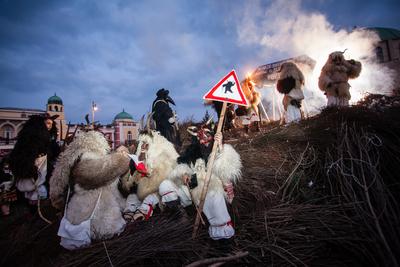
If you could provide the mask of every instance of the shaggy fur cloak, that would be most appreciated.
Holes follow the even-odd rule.
[[[110,149],[107,141],[101,133],[93,131],[89,131],[81,134],[74,140],[60,156],[54,170],[53,175],[50,181],[50,196],[53,206],[59,209],[63,208],[65,204],[67,187],[70,186],[72,193],[70,196],[66,215],[68,220],[73,224],[79,224],[83,221],[89,218],[95,206],[98,196],[102,192],[98,207],[91,222],[91,239],[98,239],[108,238],[121,232],[124,228],[125,222],[122,216],[122,210],[125,206],[125,201],[118,190],[118,178],[129,170],[129,159],[119,151],[110,154]]]
[[[168,178],[178,186],[182,186],[182,176],[186,174],[190,176],[196,174],[198,182],[198,186],[191,190],[192,200],[196,205],[199,205],[201,193],[204,183],[207,169],[206,166],[210,151],[200,147],[200,144],[191,144],[184,154],[178,160],[179,163],[169,175]],[[208,194],[223,193],[226,199],[226,194],[224,191],[223,184],[228,184],[229,182],[236,183],[241,176],[241,169],[242,165],[240,156],[230,144],[224,144],[222,150],[217,152],[211,176],[208,192]]]
[[[54,123],[53,128],[49,131],[46,127],[44,122],[46,118],[43,116],[37,115],[33,115],[24,125],[22,129],[18,134],[17,141],[10,155],[10,167],[16,182],[22,179],[29,179],[33,178],[35,181],[38,177],[38,169],[35,165],[35,159],[42,154],[47,154],[47,162],[48,166],[47,168],[48,178],[50,177],[54,162],[60,151],[59,147],[56,141],[57,137],[57,129]]]
[[[280,74],[279,80],[277,82],[277,89],[280,93],[285,94],[283,101],[283,105],[286,112],[289,104],[291,104],[300,108],[300,101],[304,99],[304,95],[302,91],[302,87],[305,81],[304,76],[300,69],[299,69],[295,63],[291,62],[286,62],[282,64]]]
[[[179,156],[174,147],[175,146],[159,133],[155,131],[148,131],[150,132],[140,134],[138,141],[139,141],[136,153],[140,160],[143,160],[146,166],[148,172],[148,176],[142,177],[139,179],[135,179],[138,185],[137,190],[137,195],[140,200],[142,200],[151,193],[158,193],[158,189],[161,182],[166,179],[167,175],[176,167],[176,161]],[[142,149],[144,144],[148,144],[148,148],[144,154],[144,159],[142,153]],[[135,172],[136,176],[141,174]]]
[[[362,67],[361,63],[359,61],[351,60],[344,60],[343,52],[337,51],[330,54],[328,59],[321,71],[318,84],[320,89],[325,92],[326,96],[332,96],[342,98],[349,100],[351,97],[349,89],[350,89],[350,85],[348,82],[349,79],[357,78],[360,74]]]

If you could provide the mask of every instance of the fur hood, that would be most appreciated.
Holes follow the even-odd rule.
[[[110,149],[107,141],[101,133],[94,131],[80,133],[60,155],[54,169],[50,182],[50,196],[53,206],[59,209],[63,207],[65,191],[69,183],[70,174],[72,168],[80,156],[82,159],[95,156],[94,155],[99,157],[104,156],[109,153]]]
[[[137,181],[138,186],[137,193],[138,197],[142,200],[148,195],[155,192],[158,192],[158,188],[161,182],[166,179],[167,175],[174,169],[177,164],[176,162],[179,155],[176,151],[174,145],[170,142],[157,131],[152,131],[148,133],[140,135],[138,141],[139,141],[136,155],[140,157],[143,145],[147,144],[148,148],[145,154],[144,162],[148,173],[148,177],[143,177]]]
[[[292,62],[286,62],[282,64],[280,74],[280,80],[283,79],[290,77],[294,78],[296,80],[301,81],[299,82],[303,85],[305,80],[303,74],[296,64]]]

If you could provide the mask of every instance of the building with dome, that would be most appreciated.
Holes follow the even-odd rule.
[[[118,146],[122,144],[132,144],[134,140],[136,140],[138,136],[138,129],[137,125],[134,121],[132,116],[123,109],[123,111],[117,114],[114,119],[113,124],[115,130],[114,135],[114,141],[116,146]]]
[[[48,113],[52,116],[58,114],[58,118],[54,120],[58,129],[58,140],[61,144],[67,135],[72,135],[81,131],[79,124],[75,124],[67,125],[64,110],[64,105],[62,99],[55,93],[54,95],[48,98],[45,110],[24,108],[4,107],[0,107],[0,158],[9,153],[13,148],[16,142],[17,136],[23,125],[27,121],[31,115],[39,115]],[[131,115],[123,109],[122,112],[118,113],[110,124],[104,125],[100,125],[98,129],[103,133],[108,140],[113,150],[114,149],[121,145],[131,145],[137,138],[139,133],[138,126]]]

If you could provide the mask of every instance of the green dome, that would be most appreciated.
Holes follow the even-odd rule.
[[[115,116],[114,120],[125,120],[123,119],[127,120],[125,119],[133,120],[133,117],[128,113],[123,110],[123,111],[119,113]]]
[[[62,99],[55,94],[53,95],[55,96],[50,97],[48,100],[48,104],[58,104],[62,105],[63,104]]]
[[[373,27],[372,28],[368,28],[368,29],[373,31],[376,32],[382,41],[394,39],[400,39],[400,31],[396,29],[391,28]]]

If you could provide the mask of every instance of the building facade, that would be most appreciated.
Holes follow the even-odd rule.
[[[66,122],[64,106],[61,98],[55,94],[49,98],[46,105],[46,110],[8,107],[0,108],[0,158],[6,156],[13,148],[16,142],[18,133],[22,128],[25,122],[33,115],[42,115],[47,112],[51,115],[58,115],[58,117],[55,121],[58,131],[58,141],[62,144],[66,137],[74,134],[79,134],[83,129],[81,124],[72,124],[68,125]],[[99,125],[98,130],[101,131],[109,142],[112,149],[114,149],[121,145],[130,145],[137,140],[139,132],[138,126],[131,115],[123,110],[122,112],[118,113],[110,124],[106,125]]]
[[[383,65],[389,68],[394,71],[395,75],[394,76],[394,89],[395,93],[400,94],[400,30],[389,28],[373,27],[375,28],[367,28],[373,31],[379,36],[380,40],[375,48],[375,52],[377,60]]]

